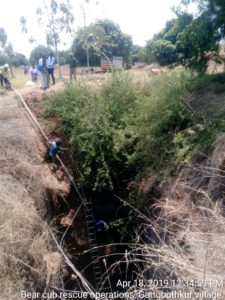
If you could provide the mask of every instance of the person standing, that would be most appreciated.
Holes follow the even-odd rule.
[[[55,64],[55,56],[54,58],[53,53],[50,53],[50,54],[47,60],[47,65],[48,71],[49,81],[50,83],[50,77],[52,78],[53,84],[54,86],[55,82],[54,72]]]
[[[41,87],[44,91],[45,90],[48,88],[48,78],[47,73],[46,60],[44,56],[42,56],[39,60],[38,64],[38,68],[37,68],[39,76],[40,76],[41,83]]]
[[[24,67],[24,75],[27,75],[28,73],[28,66],[26,64]]]
[[[78,64],[78,62],[74,56],[73,53],[70,53],[69,60],[70,76],[70,82],[72,82],[72,81],[73,75],[75,80],[76,80],[76,68]]]
[[[34,64],[32,64],[29,71],[30,73],[32,82],[38,81],[37,80],[37,69]]]

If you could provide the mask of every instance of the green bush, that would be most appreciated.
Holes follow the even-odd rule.
[[[80,186],[90,191],[102,192],[107,191],[113,191],[123,196],[128,196],[127,185],[128,181],[135,180],[137,175],[150,171],[163,176],[171,171],[180,163],[190,161],[200,150],[207,149],[219,133],[223,131],[223,119],[212,123],[206,115],[200,115],[191,108],[190,93],[201,91],[203,83],[206,79],[210,85],[215,77],[200,79],[181,69],[168,72],[144,83],[139,85],[126,73],[113,73],[109,79],[103,83],[101,88],[96,90],[80,83],[66,86],[65,90],[52,96],[47,103],[46,116],[58,119],[61,125],[61,129],[66,135],[70,145],[70,153],[73,171]],[[219,80],[224,80],[220,75]]]
[[[182,71],[174,71],[167,74],[162,75],[147,83],[144,90],[145,92],[145,96],[139,106],[139,110],[137,122],[137,127],[139,123],[139,140],[138,147],[140,155],[144,156],[144,162],[146,167],[156,170],[160,170],[168,168],[168,164],[171,164],[174,159],[175,152],[174,145],[174,136],[179,132],[191,126],[192,126],[193,117],[187,101],[188,89],[191,78],[190,74]]]
[[[132,114],[138,95],[131,79],[125,74],[120,75],[116,73],[103,85],[101,91],[92,90],[90,94],[88,87],[78,84],[71,86],[67,86],[63,92],[53,95],[48,102],[48,108],[46,111],[46,117],[54,117],[58,119],[62,122],[62,130],[68,137],[70,145],[70,155],[74,162],[73,169],[81,186],[96,191],[120,189],[121,185],[121,179],[130,167],[129,156],[134,151],[133,147],[134,141],[133,132],[129,128],[129,122],[133,120],[128,116]]]

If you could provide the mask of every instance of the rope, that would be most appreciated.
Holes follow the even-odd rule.
[[[95,296],[94,292],[91,288],[89,284],[85,279],[82,274],[78,271],[65,254],[62,249],[61,246],[62,241],[66,234],[68,229],[67,229],[64,234],[59,244],[55,238],[52,232],[51,233],[53,238],[56,243],[59,250],[63,255],[66,261],[66,262],[74,272],[80,279],[82,282],[84,287],[89,293],[93,294],[95,299],[102,299],[100,298]],[[42,136],[45,140],[47,144],[48,148],[49,147],[48,140],[48,138],[43,130],[40,125],[35,116],[30,109],[22,96],[16,89],[12,87],[13,90],[19,98],[27,113],[35,124],[39,130]],[[82,205],[84,204],[84,208],[86,209],[85,203],[86,204],[88,203],[87,202],[85,198],[83,198],[73,177],[59,156],[57,154],[57,158],[68,177],[74,188],[75,188],[76,192],[82,203],[79,208],[78,211],[79,211]],[[74,214],[73,220],[74,219],[78,212]]]
[[[48,141],[48,137],[47,136],[41,127],[35,116],[30,109],[22,96],[13,86],[12,88],[13,90],[19,98],[26,111],[31,118],[32,120],[38,128],[42,136],[45,140],[48,147],[49,147]],[[77,194],[81,201],[84,203],[86,202],[84,198],[82,196],[75,181],[73,177],[59,156],[58,154],[57,157],[57,158],[59,161],[67,176],[71,182],[76,191]]]

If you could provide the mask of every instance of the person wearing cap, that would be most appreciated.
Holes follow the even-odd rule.
[[[72,82],[72,81],[73,75],[75,80],[76,80],[76,68],[78,64],[78,62],[76,58],[74,57],[73,53],[70,53],[69,57],[69,61],[70,77],[70,82]]]

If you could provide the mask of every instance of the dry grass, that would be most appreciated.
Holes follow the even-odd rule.
[[[84,68],[77,68],[77,80],[83,82],[91,87],[100,87],[104,80],[110,76],[110,73],[102,73],[100,68],[97,67],[93,69],[97,72],[86,72]],[[30,74],[24,75],[23,69],[17,68],[13,69],[14,78],[10,79],[13,86],[17,89],[22,89],[26,88],[28,91],[38,89],[42,85],[38,79],[34,86],[26,87],[26,82],[31,80]],[[125,71],[133,76],[134,80],[141,83],[146,81],[155,76],[147,67],[140,69],[132,69]],[[62,75],[63,82],[69,82],[69,67],[66,65],[61,67]],[[55,69],[55,76],[57,80],[58,77],[58,69]],[[55,90],[60,84],[56,79],[56,86],[53,86]]]
[[[188,166],[179,177],[167,186],[162,197],[151,208],[151,217],[154,211],[156,218],[148,217],[148,212],[139,214],[140,224],[137,234],[137,240],[135,244],[126,244],[128,250],[120,261],[110,266],[103,279],[107,282],[107,275],[112,273],[121,266],[123,271],[126,267],[129,277],[131,268],[137,278],[135,283],[126,290],[132,293],[135,299],[207,299],[225,299],[225,230],[224,185],[225,145],[225,135],[221,135],[214,146],[214,150],[206,165],[198,165]],[[214,199],[210,193],[213,185],[214,187]]]
[[[163,291],[168,293],[173,291],[189,293],[188,297],[183,295],[182,299],[197,299],[197,293],[204,292],[200,297],[202,299],[225,299],[225,223],[224,194],[220,191],[225,187],[221,183],[224,179],[224,165],[225,161],[224,152],[225,136],[221,136],[215,144],[213,153],[206,166],[190,166],[183,175],[174,182],[152,209],[160,211],[157,215],[157,220],[142,223],[142,234],[138,236],[138,242],[136,246],[129,254],[132,262],[136,264],[137,273],[139,280],[143,280],[145,287],[132,287],[131,289],[137,291],[137,295],[141,291],[146,293]],[[214,200],[209,194],[212,184],[214,187]],[[171,295],[170,299],[177,299],[177,296]],[[217,293],[217,297],[213,297],[213,293]],[[155,279],[154,283],[150,280]]]
[[[1,170],[0,181],[0,271],[0,283],[1,299],[20,299],[20,293],[22,290],[40,292],[44,291],[50,283],[60,286],[61,282],[59,271],[61,267],[61,257],[56,250],[55,245],[50,234],[50,229],[47,223],[43,220],[41,216],[46,213],[45,200],[45,191],[42,182],[40,166],[41,159],[39,156],[37,142],[35,139],[36,134],[16,101],[11,95],[3,98],[0,104],[0,166]]]

